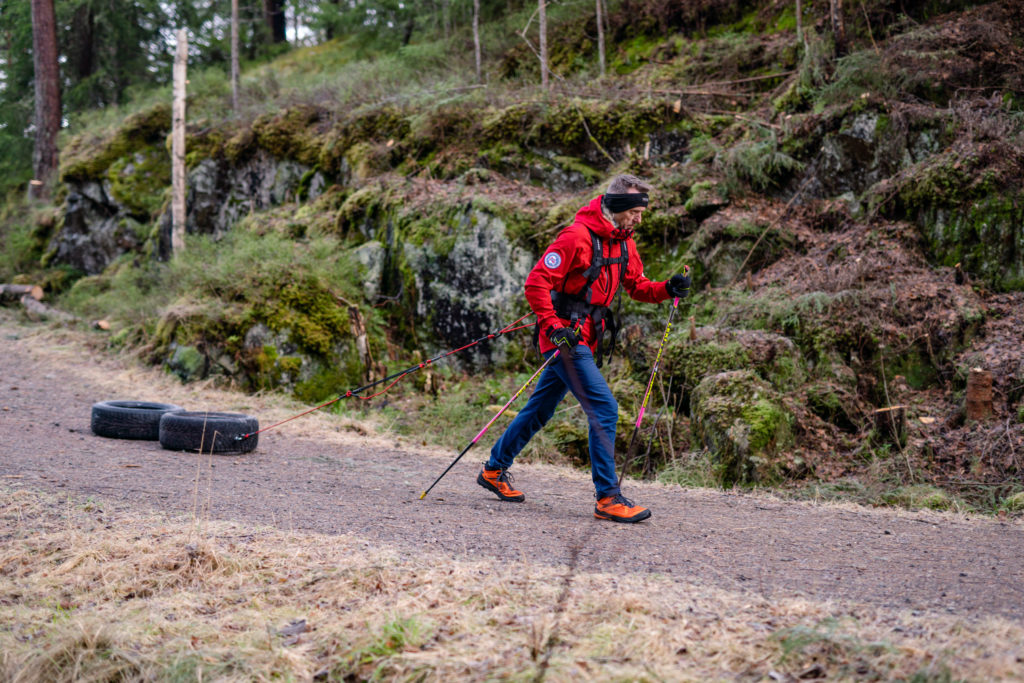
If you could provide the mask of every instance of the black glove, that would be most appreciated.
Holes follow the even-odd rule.
[[[552,331],[549,336],[550,341],[557,347],[570,351],[579,343],[580,339],[574,331],[566,327],[559,327]]]
[[[691,277],[687,274],[676,274],[671,277],[667,284],[666,288],[669,295],[673,297],[684,297],[688,296],[691,284]]]

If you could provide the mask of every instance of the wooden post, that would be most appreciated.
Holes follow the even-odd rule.
[[[880,442],[892,444],[900,448],[906,443],[907,428],[905,406],[900,405],[879,409],[874,412],[874,426],[877,438]]]
[[[186,218],[186,203],[185,198],[186,186],[185,167],[185,118],[188,47],[187,31],[181,28],[177,33],[177,50],[173,70],[172,142],[172,234],[171,243],[172,257],[184,251],[184,241]]]
[[[979,421],[991,416],[993,410],[992,387],[993,378],[991,372],[976,367],[971,369],[968,377],[966,399],[966,419]]]
[[[232,0],[231,5],[231,76],[232,98],[232,110],[237,116],[238,110],[238,95],[240,74],[239,57],[239,0]]]

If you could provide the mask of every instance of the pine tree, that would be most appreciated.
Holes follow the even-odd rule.
[[[45,197],[48,193],[49,183],[58,165],[57,136],[61,126],[62,114],[55,14],[53,0],[31,0],[32,15],[35,100],[35,144],[33,154],[33,169],[35,176],[30,187],[31,194],[36,197]]]

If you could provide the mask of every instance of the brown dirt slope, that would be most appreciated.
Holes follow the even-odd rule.
[[[525,504],[502,504],[474,484],[476,468],[489,442],[460,462],[424,501],[418,495],[440,473],[454,455],[367,436],[361,427],[318,413],[263,435],[253,455],[209,457],[163,451],[157,443],[104,439],[91,434],[89,420],[92,402],[117,399],[164,400],[195,410],[230,410],[256,414],[265,426],[302,408],[277,397],[248,397],[198,385],[182,386],[160,373],[89,351],[77,333],[26,327],[0,311],[0,336],[5,346],[0,365],[0,486],[83,496],[91,495],[154,511],[333,534],[351,533],[408,551],[423,549],[457,558],[513,558],[562,565],[579,549],[579,570],[656,573],[770,597],[805,596],[820,600],[850,600],[883,606],[974,616],[993,614],[1024,619],[1024,523],[942,514],[783,502],[764,496],[631,483],[626,493],[655,512],[651,521],[630,527],[598,522],[591,515],[592,488],[585,472],[543,466],[516,466],[517,484],[528,493]]]

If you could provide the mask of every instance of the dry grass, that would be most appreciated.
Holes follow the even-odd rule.
[[[523,562],[464,562],[426,552],[407,557],[355,538],[293,533],[228,524],[141,517],[106,502],[61,500],[24,490],[0,492],[0,613],[0,681],[401,679],[696,680],[752,679],[820,674],[832,680],[909,678],[919,674],[921,679],[1020,680],[1024,628],[1013,622],[996,619],[976,620],[886,611],[880,608],[792,599],[772,600],[693,585],[671,577],[577,573],[567,582],[567,569]]]

